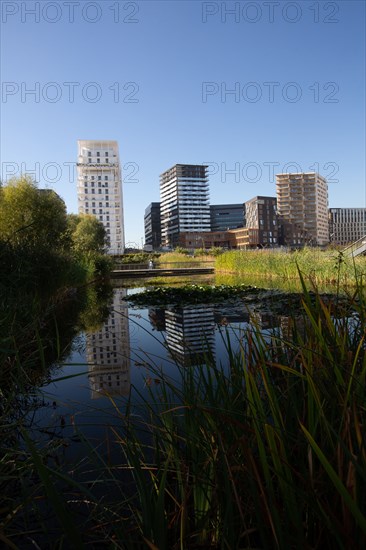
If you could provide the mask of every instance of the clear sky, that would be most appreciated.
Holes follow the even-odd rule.
[[[37,171],[35,176],[40,185],[52,188],[62,196],[70,212],[77,212],[76,175],[77,139],[118,139],[124,181],[123,185],[126,241],[141,244],[144,211],[148,203],[159,200],[159,174],[176,163],[209,164],[211,204],[243,202],[258,194],[276,196],[273,174],[288,171],[318,171],[329,180],[329,204],[333,207],[366,207],[365,176],[365,1],[217,1],[117,1],[9,1],[1,0],[1,168],[3,181],[13,173]]]

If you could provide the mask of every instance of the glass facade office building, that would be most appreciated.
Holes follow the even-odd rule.
[[[161,237],[163,247],[174,247],[178,245],[180,232],[195,232],[210,231],[210,221],[209,188],[207,172],[207,166],[203,165],[192,165],[178,164],[163,173],[160,177]]]

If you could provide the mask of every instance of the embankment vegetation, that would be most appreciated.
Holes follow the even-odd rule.
[[[53,315],[62,308],[62,303],[69,304],[72,298],[76,296],[76,289],[101,276],[109,273],[110,261],[104,253],[105,241],[105,231],[101,223],[92,216],[67,215],[64,201],[53,190],[40,190],[30,177],[26,176],[9,181],[6,186],[0,188],[0,381],[7,379],[12,372],[11,365],[15,364],[21,367],[28,363],[27,348],[30,357],[44,326],[49,323]],[[85,295],[81,300],[85,302]]]
[[[224,253],[216,258],[215,267],[217,273],[252,275],[261,277],[278,278],[284,280],[299,280],[299,269],[305,279],[310,279],[317,284],[355,285],[358,280],[366,274],[366,257],[347,257],[337,250],[322,250],[318,248],[304,248],[304,249],[292,252],[285,252],[280,249],[267,250],[229,251]]]

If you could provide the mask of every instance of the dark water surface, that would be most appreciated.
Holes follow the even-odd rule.
[[[288,311],[282,315],[263,314],[239,301],[228,304],[179,305],[164,307],[137,308],[130,306],[126,299],[129,295],[145,290],[119,287],[114,289],[108,317],[98,329],[92,332],[78,334],[73,342],[70,355],[53,372],[53,380],[42,388],[43,404],[36,412],[32,420],[33,429],[39,431],[46,440],[62,441],[63,452],[75,459],[84,436],[94,445],[102,445],[101,454],[109,453],[110,427],[119,425],[125,413],[128,398],[137,408],[159,382],[151,367],[179,385],[179,368],[206,364],[209,357],[226,369],[228,353],[225,344],[228,333],[235,352],[242,347],[241,337],[247,331],[259,326],[264,338],[270,340],[270,335],[286,328],[290,319]]]

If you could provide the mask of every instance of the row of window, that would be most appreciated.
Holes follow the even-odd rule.
[[[88,184],[90,183],[91,188],[96,187],[96,186],[94,181],[88,182],[85,181],[84,185],[85,189],[88,189]],[[106,183],[102,184],[103,183],[99,181],[98,184],[98,188],[102,188],[103,187],[107,189],[108,192],[108,185]]]
[[[115,345],[113,345],[113,351],[116,351],[117,350],[117,346]],[[107,349],[105,350],[109,352],[110,350],[111,352],[110,347],[110,346],[108,346],[104,349]],[[96,353],[97,352],[97,348],[95,347],[93,347],[93,353]]]
[[[102,381],[99,385],[101,390],[102,388],[103,390],[104,384]],[[112,387],[112,383],[110,382],[108,382],[108,387]],[[120,381],[117,381],[116,384],[116,386],[120,386]],[[126,383],[129,381],[127,379],[123,381]],[[107,385],[106,383],[105,385]]]
[[[88,214],[89,207],[89,203],[86,202],[85,205],[85,213]],[[109,202],[106,202],[104,207],[107,208],[109,208]],[[95,208],[95,204],[94,201],[91,207],[91,208]],[[98,212],[101,214],[103,214],[103,212]],[[99,202],[99,206],[103,206],[100,204]],[[95,214],[95,212],[92,213]]]
[[[91,205],[92,208],[95,208],[96,207],[96,203],[94,202],[92,202]],[[87,208],[89,207],[89,203],[87,202],[85,202],[85,207]],[[103,207],[103,203],[101,202],[98,203],[99,207]],[[109,207],[109,203],[106,203],[105,206]]]
[[[109,159],[106,157],[104,160],[105,163],[109,163]],[[89,156],[88,161],[89,164],[92,163],[92,160]],[[100,163],[100,159],[101,158],[97,157],[97,163]]]
[[[85,187],[84,191],[87,193],[96,194],[95,192],[95,188],[92,187],[90,191],[87,186],[86,184]],[[98,188],[98,194],[103,194],[102,191],[101,187],[99,190]],[[106,198],[108,201],[108,188],[106,191]]]

